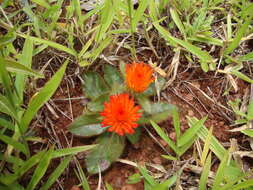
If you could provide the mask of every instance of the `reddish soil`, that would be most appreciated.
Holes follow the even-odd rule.
[[[222,142],[228,142],[231,137],[239,134],[232,134],[228,132],[230,123],[233,116],[231,112],[217,105],[218,102],[228,108],[225,97],[221,94],[225,87],[223,78],[219,77],[210,77],[209,73],[205,74],[195,71],[192,73],[188,72],[179,74],[177,81],[173,82],[173,87],[168,87],[162,94],[162,98],[179,107],[180,112],[181,128],[184,132],[188,127],[186,116],[193,116],[200,118],[208,114],[208,119],[205,124],[214,127],[214,135]],[[49,102],[49,106],[44,106],[41,110],[39,116],[40,122],[36,122],[35,129],[39,135],[50,144],[55,143],[60,147],[64,147],[91,144],[94,139],[85,139],[78,137],[73,137],[68,130],[68,126],[72,121],[72,116],[75,118],[82,114],[84,106],[87,102],[83,95],[81,81],[76,77],[72,77],[76,85],[71,85],[66,79]],[[139,164],[150,163],[160,164],[167,168],[171,167],[171,162],[160,157],[160,155],[166,153],[148,134],[143,128],[142,136],[139,142],[135,146],[128,143],[124,152],[121,158],[139,163]],[[117,162],[113,164],[111,168],[102,174],[103,181],[111,184],[115,190],[139,190],[144,189],[142,181],[136,184],[127,184],[128,177],[139,171],[132,166]],[[78,190],[79,181],[74,173],[75,164],[72,163],[62,177],[59,183],[63,186],[65,190]],[[170,117],[167,121],[159,125],[165,128],[171,138],[175,140],[175,134]],[[248,85],[239,80],[239,91],[232,96],[237,97],[242,97]],[[95,190],[98,184],[98,175],[88,177],[91,187]],[[164,148],[169,149],[165,144],[148,125],[147,127]],[[83,167],[84,154],[76,155]],[[52,164],[52,170],[59,164],[59,160]],[[188,152],[183,156],[187,158],[191,157],[192,153]],[[52,189],[59,189],[59,184],[55,184]],[[203,93],[209,96],[212,100],[204,96]],[[39,86],[45,82],[41,82]]]

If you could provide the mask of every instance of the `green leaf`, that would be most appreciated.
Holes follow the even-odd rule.
[[[122,82],[123,84],[123,81],[119,72],[118,69],[117,69],[114,67],[108,64],[106,64],[104,68],[104,78],[106,82],[109,86],[113,87],[115,83],[121,84]]]
[[[109,91],[109,89],[102,77],[97,73],[93,72],[88,72],[83,75],[84,82],[84,90],[85,96],[93,100],[104,94]]]
[[[15,149],[20,151],[27,155],[29,154],[29,153],[25,145],[17,141],[16,141],[8,136],[0,134],[0,141],[2,141],[7,144],[13,146]]]
[[[227,168],[227,164],[229,156],[229,152],[227,150],[223,156],[223,159],[222,159],[217,171],[215,176],[213,185],[212,190],[215,190],[220,188],[221,183],[223,180],[225,176],[224,177],[225,171],[226,166]]]
[[[149,1],[150,0],[144,0],[140,1],[137,9],[134,13],[132,20],[132,26],[133,32],[136,32],[136,28],[139,21],[144,18],[144,12],[146,9],[148,5]]]
[[[8,72],[7,73],[6,64],[3,58],[0,55],[0,82],[2,82],[3,86],[3,87],[5,90],[5,96],[8,100],[8,101],[12,107],[11,109],[15,110],[16,109],[15,105],[16,99],[18,97],[14,96],[13,91],[13,85],[12,80]]]
[[[150,105],[151,109],[149,112],[144,112],[142,117],[139,119],[138,123],[141,124],[145,124],[149,123],[149,120],[152,120],[157,123],[161,122],[167,119],[169,115],[170,115],[172,110],[174,106],[174,105],[169,104],[165,102],[156,102],[158,103],[153,103]]]
[[[31,38],[26,38],[22,52],[21,56],[19,60],[20,64],[23,66],[27,66],[29,70],[31,68],[32,60],[33,46],[33,42],[29,39]],[[18,105],[19,105],[23,103],[23,94],[25,89],[26,81],[26,76],[20,73],[17,73],[16,75],[15,86],[17,90],[18,96],[20,97],[20,101]]]
[[[18,35],[24,38],[28,38],[29,37],[32,41],[48,45],[48,46],[52,47],[61,51],[63,51],[67,53],[76,57],[77,56],[77,52],[74,50],[60,44],[52,41],[46,40],[40,38],[28,36],[29,35],[20,34]]]
[[[81,166],[79,162],[76,162],[76,167],[77,165],[78,172],[76,172],[77,178],[78,176],[79,181],[81,184],[83,188],[83,190],[91,190],[87,179]]]
[[[142,95],[147,96],[151,96],[156,95],[156,93],[161,91],[163,87],[166,83],[166,80],[162,77],[160,77],[158,76],[156,81],[152,83],[150,84],[152,85],[149,85],[148,89],[143,92]]]
[[[127,184],[134,184],[140,182],[142,179],[141,175],[138,173],[136,173],[128,177]]]
[[[106,34],[106,32],[112,23],[114,16],[115,12],[113,8],[113,0],[106,0],[108,1],[104,1],[104,6],[102,10],[101,11],[101,17],[100,24],[98,30],[98,32],[96,34],[96,42],[97,42],[101,41]]]
[[[226,151],[226,150],[219,142],[214,136],[211,137],[210,148],[219,159],[222,160]],[[204,142],[205,142],[208,136],[209,132],[207,128],[203,125],[197,133],[198,137]],[[193,117],[194,118],[188,118],[189,122],[189,124],[191,127],[196,124],[199,120],[197,118]]]
[[[17,183],[10,184],[12,185],[5,186],[1,184],[0,185],[0,189],[3,190],[25,190],[25,188],[16,182]]]
[[[51,149],[45,154],[44,154],[35,170],[33,173],[33,175],[26,189],[29,190],[33,190],[40,181],[41,179],[44,175],[45,174],[50,162],[52,157],[51,156],[52,151],[53,153],[53,149]]]
[[[237,59],[240,61],[252,61],[253,59],[253,52],[251,52],[245,55],[241,56],[240,55]]]
[[[105,187],[106,185],[106,190],[113,190],[113,188],[110,184],[106,182]]]
[[[191,128],[187,129],[187,131],[183,134],[182,135],[178,140],[178,146],[182,146],[186,144],[188,142],[194,137],[195,137],[195,136],[198,131],[203,125],[207,118],[208,117],[204,117],[204,118],[198,121],[195,125],[191,126]]]
[[[92,149],[96,147],[98,145],[86,145],[82,146],[78,146],[69,148],[58,149],[52,152],[52,158],[57,158],[70,155],[77,154],[77,153],[87,151]]]
[[[104,134],[98,137],[96,141],[96,143],[99,145],[91,151],[87,156],[85,160],[87,169],[90,174],[95,174],[99,172],[100,171],[102,172],[109,168],[113,161],[114,162],[122,154],[125,144],[125,138],[117,135],[113,133],[104,133]]]
[[[24,74],[33,76],[39,78],[43,78],[44,76],[42,74],[35,71],[34,71],[28,67],[24,65],[21,65],[21,64],[11,60],[5,59],[6,68],[9,72],[13,72],[19,74]]]
[[[14,123],[12,123],[8,120],[4,118],[0,118],[0,125],[2,128],[6,128],[13,131],[15,130],[15,126],[12,124]]]
[[[241,27],[239,27],[238,32],[237,32],[235,37],[231,43],[230,43],[226,49],[225,48],[224,54],[227,55],[233,52],[233,50],[237,48],[240,43],[240,42],[242,38],[245,34],[248,29],[249,26],[252,20],[253,16],[252,15],[248,17],[245,20],[245,21]],[[253,6],[251,8],[252,10],[250,11],[253,11]]]
[[[21,122],[21,126],[24,133],[27,130],[28,126],[36,113],[42,107],[44,103],[48,101],[54,93],[58,87],[62,79],[66,69],[68,62],[69,61],[65,61],[65,62],[63,65],[54,75],[45,85],[30,101],[27,108],[26,112],[25,112]]]
[[[186,39],[199,42],[207,43],[213,45],[219,46],[223,46],[223,41],[219,39],[208,36],[202,35],[196,35],[196,36],[188,38]]]
[[[6,97],[0,94],[0,112],[4,113],[8,115],[9,115],[14,118],[18,121],[18,118],[16,110],[14,109],[12,105]]]
[[[3,47],[8,44],[13,42],[16,38],[16,36],[14,32],[9,32],[3,36],[1,34],[0,41],[0,48]]]
[[[68,165],[72,158],[72,154],[71,156],[69,156],[62,161],[61,162],[59,165],[53,172],[49,177],[46,183],[44,184],[43,185],[40,189],[41,190],[48,190],[55,182],[58,178],[64,171],[65,169]]]
[[[33,0],[31,1],[45,8],[49,9],[50,7],[50,6],[46,1],[42,0]]]
[[[144,111],[144,112],[149,113],[151,113],[152,109],[151,106],[151,102],[148,97],[143,95],[139,95],[138,97],[137,95],[137,99],[138,103]]]
[[[172,148],[175,153],[178,153],[178,150],[175,144],[165,133],[154,121],[150,120],[150,122],[152,126],[156,131],[161,138],[167,143],[168,143],[168,145]]]
[[[186,35],[183,23],[182,23],[178,14],[177,11],[172,8],[170,8],[170,13],[173,20],[180,31],[184,36],[185,38],[186,36]]]
[[[169,155],[161,155],[161,157],[162,157],[169,160],[176,161],[178,159],[176,157]]]
[[[140,127],[139,127],[135,129],[135,133],[130,135],[126,135],[128,140],[133,144],[136,144],[139,140],[141,135],[141,131]]]
[[[199,186],[199,190],[206,190],[206,186],[208,179],[208,175],[210,171],[211,165],[211,154],[210,152],[207,158],[204,166],[202,172],[200,179]]]
[[[180,121],[178,109],[175,107],[172,109],[172,113],[173,125],[175,129],[177,139],[176,137],[177,141],[178,140],[180,136]]]
[[[248,121],[253,120],[253,100],[250,100],[247,110],[247,119],[250,120]]]
[[[103,111],[104,107],[104,103],[109,100],[109,94],[107,93],[105,94],[104,94],[91,101],[87,104],[87,109],[92,112],[99,112]]]
[[[23,175],[34,166],[37,164],[46,153],[46,151],[41,151],[31,157],[26,161],[22,165],[18,170],[16,170],[14,174],[2,175],[1,174],[0,181],[2,183],[8,185],[12,184],[15,181]]]
[[[250,190],[251,190],[252,186],[253,188],[253,179],[248,179],[250,180],[247,180],[238,184],[234,185],[232,188],[232,190],[239,190],[244,189],[246,190],[245,188],[251,187],[250,188],[250,189],[247,189]]]
[[[203,51],[198,47],[193,45],[188,42],[182,40],[171,36],[171,34],[166,30],[158,24],[157,23],[153,23],[153,24],[159,32],[163,35],[165,39],[171,43],[172,41],[174,44],[178,44],[180,45],[190,52],[198,57],[203,64],[209,63],[213,63],[214,61],[208,52],[204,51]],[[205,72],[207,71],[205,70],[204,70]]]
[[[247,76],[240,72],[234,69],[230,71],[230,73],[245,81],[249,83],[253,84],[253,80]]]
[[[160,184],[156,185],[151,189],[153,190],[168,190],[172,185],[176,183],[177,177],[177,175],[174,175],[168,179]]]
[[[144,167],[140,166],[138,166],[138,168],[143,177],[144,177],[145,181],[146,181],[152,186],[159,184],[154,180],[154,178],[148,174],[148,170]]]
[[[242,133],[251,137],[253,137],[253,130],[251,129],[246,129],[241,131]]]
[[[229,183],[234,181],[238,179],[245,174],[243,172],[240,168],[236,167],[238,166],[227,165],[224,170],[224,180]]]
[[[108,37],[102,41],[99,45],[99,46],[92,50],[91,53],[89,57],[93,58],[91,59],[91,63],[93,63],[104,49],[111,43],[112,39],[111,37]],[[87,53],[89,53],[88,51]],[[85,58],[85,55],[84,56]]]
[[[98,114],[90,115],[85,114],[81,116],[80,116],[74,120],[74,122],[70,124],[69,128],[70,132],[76,135],[85,137],[89,137],[101,134],[102,133],[107,129],[106,127],[102,127],[100,123],[101,121]]]

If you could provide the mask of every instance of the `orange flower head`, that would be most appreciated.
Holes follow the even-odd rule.
[[[102,123],[102,127],[108,127],[109,125],[108,131],[117,133],[118,134],[122,136],[125,134],[133,134],[134,132],[134,128],[138,127],[138,124],[136,123],[141,116],[141,113],[138,112],[140,108],[139,106],[135,106],[134,104],[134,100],[130,98],[128,94],[117,94],[119,95],[114,95],[110,96],[110,98],[109,102],[105,102],[104,105],[104,111],[99,114],[104,117]]]
[[[131,64],[127,64],[126,67],[126,83],[128,87],[136,92],[142,92],[146,90],[150,84],[151,83],[153,82],[154,78],[152,77],[153,71],[153,69],[148,65],[142,62],[138,63],[134,62]]]

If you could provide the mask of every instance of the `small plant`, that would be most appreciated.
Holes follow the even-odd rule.
[[[253,100],[250,100],[248,106],[247,105],[247,109],[245,112],[240,109],[240,105],[241,101],[240,99],[236,99],[233,101],[229,101],[228,103],[231,107],[236,115],[235,125],[240,125],[240,127],[238,128],[232,129],[232,131],[240,131],[246,135],[253,137],[252,123],[253,117]]]
[[[207,118],[207,117],[204,118],[195,123],[188,129],[182,134],[181,135],[180,125],[179,114],[176,108],[173,108],[172,114],[173,116],[173,124],[176,134],[176,143],[171,140],[166,134],[155,122],[151,120],[151,124],[156,131],[159,135],[170,147],[175,153],[177,157],[175,157],[171,155],[163,155],[164,158],[171,160],[179,160],[182,155],[190,148],[195,141],[197,137],[196,133],[200,130]]]
[[[120,64],[121,74],[114,66],[105,65],[103,77],[94,72],[88,72],[84,74],[84,92],[86,97],[90,99],[90,101],[87,105],[83,115],[79,117],[70,125],[69,129],[73,134],[85,137],[99,136],[96,140],[98,147],[89,153],[86,158],[86,166],[89,172],[93,174],[107,169],[121,154],[124,148],[126,137],[131,143],[135,143],[138,141],[141,132],[138,126],[148,124],[150,119],[154,120],[156,122],[160,122],[166,119],[174,106],[164,102],[153,103],[148,99],[158,91],[164,83],[163,79],[158,79],[154,84],[153,70],[149,65],[142,63],[135,63],[129,64]]]

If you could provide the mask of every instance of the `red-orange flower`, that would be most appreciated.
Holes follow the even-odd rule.
[[[122,136],[125,134],[130,134],[134,133],[134,128],[138,127],[138,124],[136,123],[141,116],[141,113],[138,112],[140,108],[139,106],[135,106],[134,104],[134,100],[130,98],[128,94],[117,94],[119,95],[114,95],[110,96],[110,98],[109,102],[105,102],[104,105],[104,110],[99,114],[104,117],[102,123],[102,127],[109,127],[108,131],[117,133],[118,134]]]
[[[150,84],[151,83],[153,82],[154,78],[152,77],[153,71],[153,69],[148,65],[142,62],[138,63],[134,62],[131,64],[127,64],[126,67],[126,83],[128,87],[136,92],[142,92],[146,90]]]

